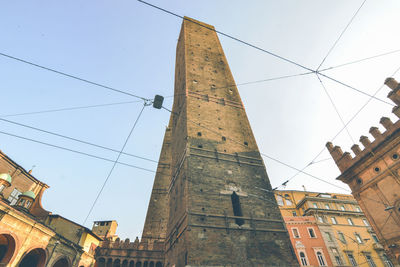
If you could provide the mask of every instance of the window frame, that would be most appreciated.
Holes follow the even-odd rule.
[[[293,237],[297,239],[297,238],[301,238],[299,230],[297,227],[292,227],[291,229],[293,236]],[[298,231],[297,232],[297,235],[299,236],[296,237],[294,230]]]
[[[351,218],[347,218],[347,220],[348,224],[354,226],[355,225],[352,219]]]
[[[7,199],[10,203],[10,205],[15,205],[17,202],[19,198],[19,195],[23,194],[22,193],[22,191],[20,191],[16,188],[14,188],[12,192],[10,194]],[[16,191],[17,193],[14,196],[14,194]]]
[[[300,261],[301,266],[309,266],[308,263],[309,262],[307,256],[306,251],[302,250],[301,250],[299,251],[298,252],[298,253]],[[301,253],[305,254],[304,255],[304,259],[306,264],[304,265],[303,261],[302,260]]]
[[[334,216],[332,217],[331,218],[332,225],[333,224],[335,225],[338,224],[336,219]]]
[[[318,250],[316,251],[315,252],[315,253],[319,266],[327,266],[327,263],[322,250]],[[322,260],[322,264],[321,262]]]
[[[317,236],[314,228],[312,227],[307,227],[307,231],[309,235],[310,239],[311,238],[317,238]],[[312,230],[312,232],[314,236],[314,237],[311,236],[310,230]]]

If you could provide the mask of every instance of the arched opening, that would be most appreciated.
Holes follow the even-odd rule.
[[[144,261],[143,266],[144,267],[148,267],[148,261]]]
[[[0,237],[0,265],[9,263],[14,254],[15,250],[15,241],[13,237],[9,235],[5,234],[1,234]]]
[[[130,267],[135,267],[135,262],[134,261],[130,261],[129,266]]]
[[[96,262],[98,267],[106,267],[105,264],[106,266],[106,262],[104,258],[99,258]]]
[[[122,267],[128,267],[128,260],[124,260],[122,263]]]
[[[110,257],[107,261],[106,267],[114,267],[112,265],[113,261],[112,257],[111,259]]]
[[[55,264],[54,263],[53,267],[70,267],[70,265],[67,259],[68,258],[62,258],[58,260],[57,260]]]
[[[45,266],[46,258],[46,254],[45,250],[40,248],[37,248],[30,251],[30,252],[23,257],[18,266],[21,267],[43,267]]]
[[[156,267],[162,267],[163,266],[161,262],[157,262],[156,265]]]
[[[134,266],[138,267],[142,267],[142,263],[140,261],[135,263],[137,264]]]
[[[113,267],[121,267],[120,261],[121,260],[118,259],[114,260]]]
[[[154,262],[152,260],[149,265],[149,267],[154,267]]]

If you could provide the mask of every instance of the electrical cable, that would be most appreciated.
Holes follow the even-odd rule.
[[[305,73],[301,73],[290,75],[280,76],[266,79],[253,81],[235,84],[229,85],[230,86],[217,87],[211,89],[213,90],[224,89],[232,87],[237,87],[245,85],[261,83],[265,82],[278,80],[283,79],[300,76],[306,75],[314,73],[315,72],[303,72]],[[173,95],[167,96],[164,98],[170,98],[175,96],[186,95],[184,94],[175,94]],[[199,91],[195,91],[198,92],[202,92],[210,90],[210,88],[206,88],[208,89],[203,89]]]
[[[315,71],[291,60],[264,49],[233,36],[222,32],[215,29],[202,24],[185,17],[177,14],[173,12],[160,7],[149,3],[142,0],[137,0],[140,2],[154,8],[174,16],[190,22],[198,25],[202,27],[217,33],[231,39],[246,45],[255,49],[263,52],[287,62],[312,72],[316,72]]]
[[[130,138],[146,106],[147,106],[146,102],[145,102],[142,108],[133,125],[117,157],[114,162],[112,167],[109,172],[100,189],[88,213],[82,225],[86,225],[85,224],[91,213],[97,202],[107,183],[113,172],[120,157]]]
[[[26,60],[19,58],[0,52],[0,56],[6,57],[10,59],[11,59],[37,67],[54,73],[74,79],[93,85],[107,89],[116,92],[127,95],[144,100],[149,100],[145,98],[125,91],[124,91],[108,86],[95,82],[85,79],[80,77],[56,70],[52,68],[46,67]]]
[[[320,70],[317,72],[321,72],[330,70],[338,68],[349,65],[361,62],[372,59],[388,55],[395,53],[396,53],[400,52],[400,49],[398,49],[393,51],[384,53],[378,55],[372,56],[365,58],[349,62],[334,66]]]
[[[264,153],[260,152],[260,156],[261,155],[273,161],[280,163],[280,164],[292,169],[296,170],[308,176],[323,182],[331,185],[332,186],[339,188],[346,191],[350,191],[349,190],[343,187],[336,185],[316,176],[309,173],[303,171],[280,160],[277,159]],[[220,136],[222,136],[223,135],[216,131],[202,125],[188,118],[186,118],[186,120],[198,126],[216,134]],[[229,137],[225,137],[226,139],[236,143],[247,148],[245,145]],[[176,115],[180,115],[170,110],[163,106],[162,108]]]
[[[337,107],[329,93],[327,89],[320,78],[318,74],[316,74],[317,77],[320,82],[321,85],[329,99],[340,120],[345,128],[347,132],[349,137],[353,144],[356,143],[350,133],[347,126],[346,125]]]
[[[367,105],[371,102],[372,98],[369,98],[364,105],[361,106],[359,110],[355,113],[345,125],[345,126],[340,129],[330,140],[332,142],[340,135],[342,131],[346,129],[346,128],[358,115]],[[318,154],[313,158],[311,162],[302,169],[303,170],[309,166],[325,151],[326,147],[324,146]],[[377,95],[384,86],[384,84],[377,89],[373,95],[373,96]],[[286,183],[288,182],[297,176],[297,175],[302,172],[297,172],[297,173],[287,180],[284,182]],[[390,76],[392,76],[396,75],[397,72],[400,71],[400,67],[396,69]],[[279,185],[278,188],[280,187]]]
[[[0,118],[29,115],[39,114],[57,112],[75,110],[93,108],[108,106],[119,105],[135,103],[143,102],[142,100],[138,100],[136,101],[132,101],[118,102],[101,104],[93,105],[70,107],[55,109],[43,110],[39,111],[35,111],[20,113],[8,114],[0,115]]]
[[[363,6],[365,4],[366,0],[364,0],[361,5],[357,10],[342,32],[333,45],[329,50],[327,54],[324,58],[320,64],[317,69],[317,73],[318,72],[320,68],[325,61],[326,59],[332,51],[336,45],[348,28],[356,16]]]
[[[95,155],[64,147],[56,145],[41,141],[21,136],[6,132],[2,131],[0,131],[0,135],[1,134],[9,136],[28,141],[44,145],[63,150],[79,154],[98,159],[110,162],[114,162],[114,160],[113,160]],[[138,169],[154,173],[156,173],[156,171],[148,169],[133,165],[125,163],[118,161],[117,163],[121,165],[122,165]]]
[[[109,151],[118,152],[118,153],[121,151],[114,149],[110,148],[100,145],[74,138],[64,135],[45,130],[31,126],[13,121],[1,118],[0,117],[0,121],[4,121],[5,122],[23,127],[42,132],[52,135],[70,140],[81,143],[99,148],[101,148]],[[152,162],[157,163],[158,163],[158,161],[139,156],[133,154],[122,152],[122,154],[133,157]]]
[[[336,79],[326,75],[318,72],[318,74],[328,79],[340,84],[344,86],[360,93],[374,99],[386,104],[390,105],[391,106],[395,106],[395,104],[388,102],[379,98],[378,98],[374,95],[369,94],[361,90],[347,84]]]
[[[149,6],[174,16],[190,22],[217,33],[224,36],[241,43],[258,50],[285,61],[302,68],[311,72],[317,73],[324,77],[329,79],[346,87],[368,96],[371,98],[371,95],[358,89],[344,83],[336,79],[322,73],[319,73],[318,70],[313,70],[311,69],[284,57],[280,56],[265,49],[259,47],[250,43],[225,33],[209,27],[198,22],[192,20],[183,16],[177,14],[173,12],[160,7],[149,3],[142,0],[136,0]],[[376,97],[372,96],[375,99],[389,105],[394,106],[393,104],[385,101]]]

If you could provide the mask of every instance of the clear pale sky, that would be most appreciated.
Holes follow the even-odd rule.
[[[173,96],[175,50],[182,20],[133,0],[107,1],[56,1],[44,0],[40,1],[0,1],[0,52],[148,98],[153,98],[155,94]],[[234,1],[230,0],[178,1],[152,1],[152,3],[182,15],[186,15],[213,25],[219,30],[313,69],[317,68],[363,1],[346,0],[328,1],[307,0],[303,1]],[[138,100],[130,96],[113,92],[0,56],[0,79],[1,102],[0,117],[120,150],[142,106],[141,102],[83,109],[4,117],[13,114]],[[343,125],[315,74],[239,86],[240,93],[261,152],[299,169],[307,165],[341,129]],[[34,164],[33,175],[50,186],[43,198],[43,208],[82,224],[113,163],[0,134],[0,149],[29,171]],[[322,69],[393,51],[400,49],[400,38],[398,33],[400,1],[376,1],[368,0],[363,6],[324,63]],[[119,223],[118,233],[122,238],[140,236],[150,195],[154,173],[121,165],[117,165],[85,226],[91,227],[92,220],[116,219]],[[225,37],[219,36],[235,80],[238,84],[305,72],[305,70]],[[323,73],[354,87],[368,94],[373,94],[400,66],[400,52],[328,70]],[[169,119],[169,112],[146,107],[127,145],[125,152],[157,160],[160,152],[164,131]],[[1,131],[26,137],[115,160],[118,154],[0,121]],[[322,77],[322,81],[346,123],[370,97]],[[388,116],[394,121],[398,119],[391,113],[392,106],[375,100],[371,101],[349,125],[348,131],[356,143],[361,135],[368,135],[370,126],[379,126],[379,117]],[[315,161],[324,160],[307,167],[305,171],[347,189],[347,186],[335,180],[339,172],[326,150]],[[300,174],[288,183],[286,189],[302,190],[302,184],[310,191],[349,192],[314,179],[304,174]],[[298,171],[264,157],[268,173],[273,187],[279,186]],[[153,170],[157,164],[122,155],[120,161]],[[349,152],[353,142],[345,130],[333,142]],[[385,85],[376,96],[384,101],[389,90]],[[172,97],[165,100],[165,107],[172,107]],[[400,81],[400,71],[393,76]]]

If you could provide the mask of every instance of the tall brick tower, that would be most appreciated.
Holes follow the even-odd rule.
[[[167,206],[160,202],[168,199],[169,215],[161,219],[168,220],[165,238],[165,266],[298,266],[291,244],[273,193],[266,191],[272,189],[240,97],[214,27],[186,17],[183,22],[177,46],[175,82],[175,97],[169,126],[164,143],[161,157],[169,163],[170,169],[158,169],[155,185],[149,210],[143,236],[155,236],[150,229],[158,229],[155,233],[163,238],[160,224],[154,223],[155,213],[160,207],[165,209],[159,214],[164,217]],[[169,177],[166,185],[165,176]],[[168,195],[167,199],[163,189]]]

